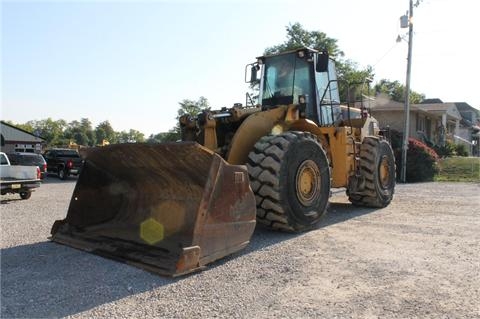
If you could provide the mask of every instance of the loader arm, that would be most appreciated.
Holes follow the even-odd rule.
[[[272,109],[253,114],[246,118],[237,130],[231,142],[227,156],[227,162],[234,165],[242,165],[247,162],[248,154],[253,148],[255,144],[260,138],[269,134],[278,134],[289,130],[290,125],[299,119],[299,115],[298,106],[294,105],[283,105]]]

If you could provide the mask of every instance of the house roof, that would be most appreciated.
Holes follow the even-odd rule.
[[[455,104],[456,103],[433,103],[431,104],[414,104],[418,107],[430,113],[442,114],[446,114],[451,117],[457,120],[461,120],[463,118],[462,117]]]
[[[443,103],[443,101],[441,99],[437,98],[429,98],[431,99],[426,99],[422,100],[421,104],[428,104],[439,103]]]
[[[468,126],[475,125],[480,118],[480,110],[477,109],[464,102],[455,102],[455,104],[461,115],[463,119],[462,119],[465,123]]]
[[[371,104],[373,104],[371,108],[372,111],[404,111],[405,107],[404,103],[391,100],[377,99]],[[410,106],[410,110],[413,111],[427,112],[427,110],[422,109],[417,106],[418,105],[412,104]]]
[[[478,116],[480,116],[480,110],[469,105],[468,103],[464,102],[454,102],[454,103],[459,111],[461,112],[466,111],[471,111],[477,113]]]
[[[420,113],[432,115],[434,114],[438,116],[445,114],[451,119],[460,120],[462,117],[460,113],[456,107],[455,103],[434,103],[424,104],[410,104],[410,111],[415,111]],[[373,104],[374,104],[371,108],[371,112],[380,111],[404,111],[405,107],[403,102],[399,102],[390,100],[383,98],[377,98]]]
[[[11,141],[20,142],[41,143],[46,141],[42,137],[38,137],[31,133],[14,126],[3,121],[0,121],[0,132],[5,142]]]
[[[444,112],[456,107],[454,103],[434,103],[426,104],[422,103],[420,104],[413,104],[420,108],[424,110],[431,111],[440,111]]]

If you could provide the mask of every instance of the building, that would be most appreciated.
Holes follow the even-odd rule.
[[[409,137],[420,140],[430,146],[434,145],[443,146],[448,141],[458,144],[465,144],[470,154],[478,155],[478,145],[479,133],[478,121],[480,118],[480,111],[463,102],[445,103],[438,99],[429,99],[419,104],[410,104],[410,110]],[[373,102],[370,109],[371,115],[377,119],[382,127],[388,126],[392,129],[400,132],[404,132],[404,111],[405,107],[403,102],[398,102],[380,97]]]
[[[460,124],[460,129],[458,133],[457,139],[463,139],[471,142],[472,151],[472,155],[480,156],[480,110],[477,109],[464,102],[455,103],[462,117]]]
[[[46,143],[44,139],[31,133],[14,126],[3,121],[0,121],[0,131],[1,143],[0,147],[2,152],[8,153],[15,152],[22,152],[41,153],[45,147]]]

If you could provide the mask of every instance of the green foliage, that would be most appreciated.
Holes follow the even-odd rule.
[[[193,117],[194,117],[203,111],[209,109],[209,103],[207,99],[205,97],[201,96],[197,101],[186,99],[185,99],[180,102],[179,103],[180,107],[177,112],[177,116],[176,118],[178,121],[180,117],[184,115],[189,115]]]
[[[95,135],[97,143],[98,144],[102,143],[103,140],[107,140],[108,142],[112,144],[117,142],[116,138],[116,134],[109,121],[105,121],[98,124],[95,129]]]
[[[448,157],[456,155],[456,148],[454,143],[447,141],[444,146],[440,146],[438,145],[434,146],[434,148],[437,153],[440,157]]]
[[[68,139],[73,141],[79,145],[92,146],[96,145],[96,136],[94,130],[93,132],[92,124],[89,119],[83,118],[79,121],[73,121],[68,124],[64,132],[64,136]]]
[[[144,134],[136,130],[132,129],[128,130],[130,131],[122,131],[117,133],[116,140],[120,143],[138,143],[145,142],[145,139]]]
[[[447,141],[444,146],[437,146],[439,145],[434,146],[434,148],[438,155],[441,157],[461,156],[465,157],[469,155],[467,147],[465,144],[456,144],[452,142],[448,141]]]
[[[439,165],[440,169],[438,174],[435,179],[437,181],[462,182],[480,182],[480,158],[476,157],[450,157],[439,160]]]
[[[350,60],[341,60],[345,53],[337,46],[337,40],[329,37],[324,33],[320,31],[309,31],[303,28],[301,24],[297,22],[286,27],[287,35],[287,39],[281,44],[269,47],[265,50],[264,54],[271,54],[278,53],[299,48],[306,46],[319,51],[327,50],[330,56],[335,59],[339,82],[340,96],[341,101],[359,100],[362,94],[366,94],[369,90],[369,84],[365,80],[373,77],[373,68],[369,66],[364,69],[359,69],[358,64]],[[349,97],[348,91],[351,90],[352,86],[362,88],[354,90],[354,96]],[[362,86],[363,82],[367,85]]]
[[[362,99],[362,95],[369,95],[370,86],[368,81],[373,75],[373,68],[369,66],[362,70],[358,68],[358,64],[350,60],[344,60],[346,61],[336,63],[337,72],[337,76],[339,80],[339,84],[340,96],[341,101],[358,101]]]
[[[163,132],[156,135],[152,137],[151,141],[155,142],[156,141],[162,142],[171,141],[176,141],[181,139],[181,131],[180,127],[179,122],[180,117],[184,115],[189,115],[195,117],[200,113],[205,110],[210,110],[208,99],[202,96],[197,100],[193,100],[185,99],[179,102],[180,107],[177,111],[177,118],[176,116],[177,123],[175,127],[171,129],[167,132]]]
[[[433,181],[435,175],[438,171],[438,165],[439,157],[434,150],[423,143],[413,138],[409,138],[408,143],[406,170],[406,182],[416,182]],[[402,158],[402,146],[403,138],[402,133],[395,131],[391,131],[392,146],[395,155],[397,174],[397,178],[401,178]]]
[[[173,142],[177,141],[181,139],[181,134],[174,129],[172,129],[167,132],[163,132],[153,135],[155,134],[149,135],[151,136],[147,139],[147,143],[156,143],[169,142]]]
[[[398,81],[392,81],[385,79],[381,79],[374,87],[374,92],[376,96],[380,94],[384,94],[390,97],[394,101],[401,102],[405,102],[405,92],[406,88]],[[410,90],[410,95],[409,97],[410,103],[421,103],[421,101],[425,99],[425,95]]]
[[[86,118],[81,118],[80,121],[75,120],[68,123],[64,120],[54,120],[47,118],[48,119],[30,121],[23,124],[17,124],[7,120],[7,123],[45,139],[48,148],[56,146],[62,147],[66,146],[71,142],[85,146],[94,146],[102,143],[103,140],[107,140],[110,144],[121,143],[133,143],[142,142],[157,143],[181,140],[181,135],[180,128],[178,124],[167,132],[163,132],[150,135],[147,140],[142,132],[133,129],[116,132],[108,121],[104,121],[98,124],[94,129],[90,120]],[[177,113],[177,120],[182,116],[187,114],[192,116],[196,116],[204,110],[209,109],[209,101],[203,96],[196,100],[191,100],[185,99],[178,103],[180,106]]]
[[[145,142],[144,134],[136,130],[130,129],[129,131],[115,132],[108,121],[101,122],[94,130],[91,122],[88,118],[83,118],[79,121],[75,120],[67,124],[66,120],[54,120],[48,118],[43,120],[33,120],[23,124],[8,123],[16,127],[20,128],[37,136],[44,138],[48,147],[65,147],[71,142],[85,146],[94,146],[105,139],[111,144],[122,142]]]
[[[455,151],[458,156],[468,157],[467,156],[469,155],[467,148],[468,147],[464,144],[456,144],[455,147]]]
[[[62,142],[64,138],[63,132],[67,124],[65,120],[58,120],[56,121],[50,118],[40,120],[34,120],[26,122],[24,125],[31,127],[31,131],[34,135],[39,136],[45,139],[48,145],[56,145]]]
[[[324,33],[320,31],[306,31],[300,23],[297,22],[292,25],[286,26],[287,38],[284,43],[276,45],[266,48],[264,54],[273,54],[304,47],[306,46],[320,51],[327,50],[333,58],[344,57],[344,52],[339,49],[336,39],[330,38]]]

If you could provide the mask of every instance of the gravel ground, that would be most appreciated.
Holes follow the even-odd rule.
[[[480,318],[480,184],[454,183],[430,183],[397,185],[395,198],[389,207],[382,209],[361,209],[350,206],[343,191],[335,190],[328,213],[319,229],[300,235],[285,234],[257,228],[247,249],[212,264],[205,271],[176,279],[164,278],[130,266],[47,241],[53,220],[64,218],[76,180],[61,181],[49,176],[43,185],[27,200],[19,200],[17,195],[4,195],[0,206],[1,232],[1,317],[139,318],[143,317],[188,318],[196,317],[271,318],[312,318],[316,317],[337,318]]]

